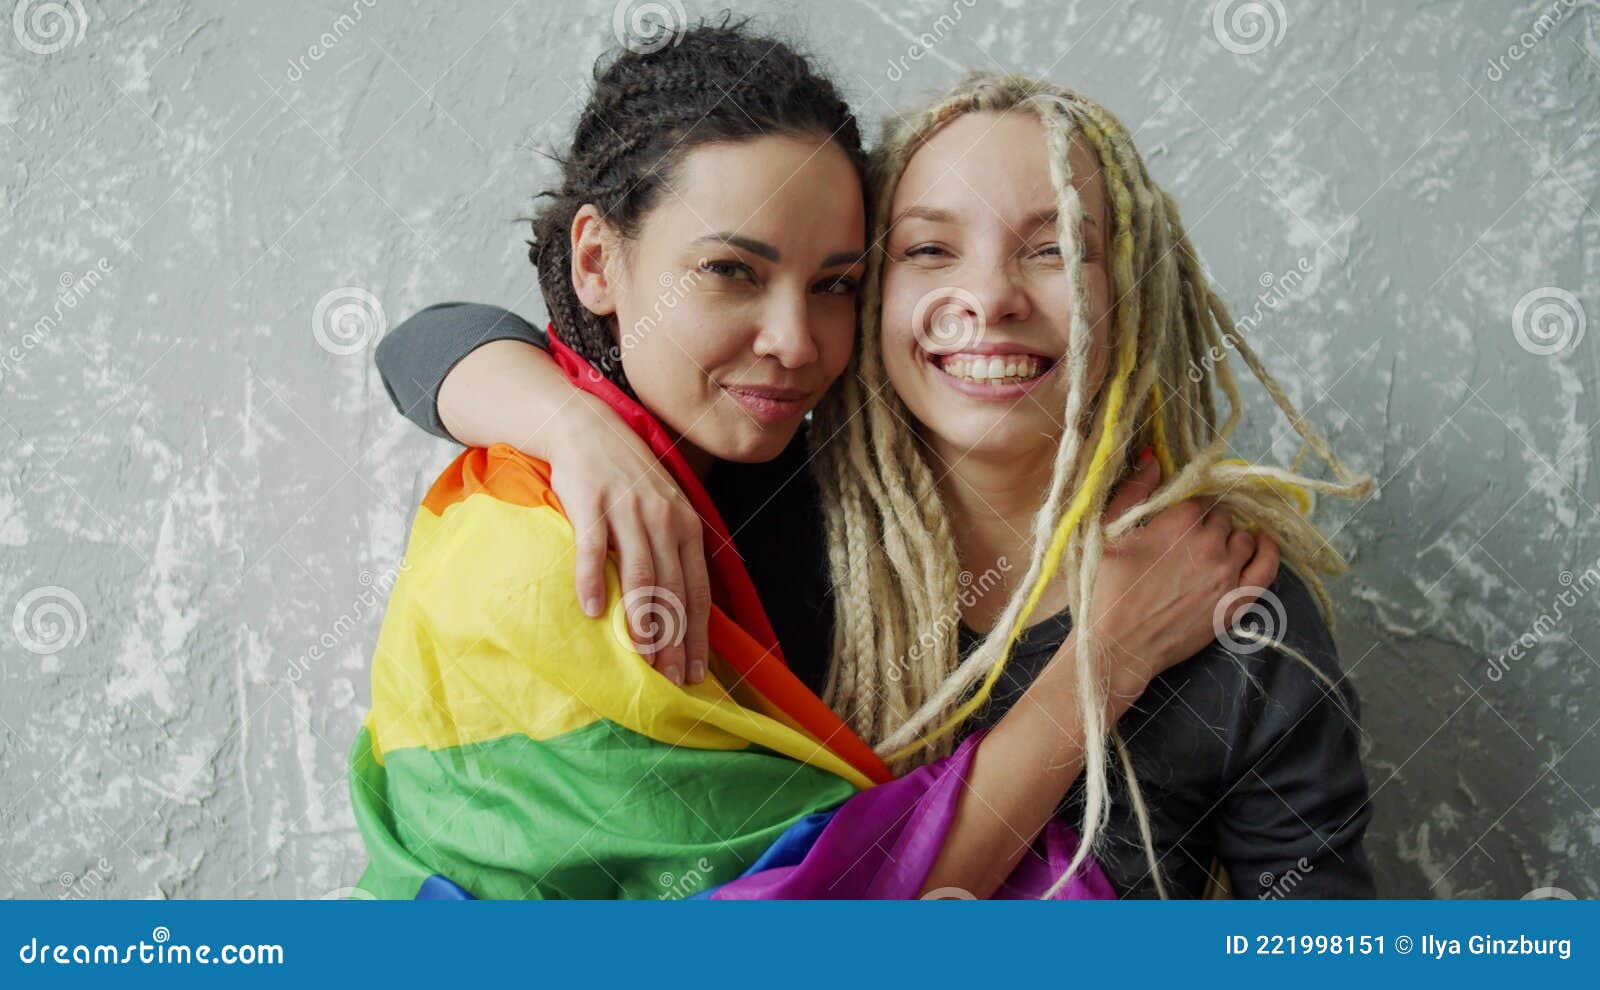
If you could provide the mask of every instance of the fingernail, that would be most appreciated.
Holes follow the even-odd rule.
[[[1155,454],[1152,447],[1146,446],[1140,452],[1138,459],[1141,464],[1147,464],[1155,459]]]
[[[583,610],[588,617],[595,618],[599,617],[602,611],[603,603],[601,599],[593,595],[589,595],[583,599],[581,606]]]
[[[689,663],[690,679],[691,683],[700,683],[706,677],[706,665],[704,661],[700,660],[694,660]]]
[[[664,672],[665,676],[675,685],[682,686],[683,682],[683,676],[681,670],[675,666],[670,666]]]

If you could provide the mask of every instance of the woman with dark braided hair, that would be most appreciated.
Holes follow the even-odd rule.
[[[684,511],[671,457],[624,434],[612,414],[566,388],[566,304],[548,298],[562,271],[534,247],[552,316],[551,364],[538,333],[502,309],[457,305],[428,309],[386,337],[377,357],[396,403],[434,432],[477,444],[508,443],[548,462],[579,539],[574,577],[588,614],[602,589],[649,604],[625,616],[643,655],[691,698],[718,680],[721,648],[696,631],[709,582],[711,630],[724,619],[714,556],[736,546],[794,671],[841,719],[822,739],[862,741],[902,775],[855,798],[954,780],[956,797],[921,827],[921,859],[888,842],[917,875],[910,892],[954,887],[974,895],[1200,895],[1217,859],[1233,882],[1297,870],[1280,896],[1371,896],[1371,877],[1359,842],[1370,810],[1352,733],[1354,703],[1315,605],[1326,600],[1315,572],[1337,573],[1344,563],[1292,506],[1312,490],[1351,496],[1365,490],[1293,409],[1234,331],[1200,272],[1173,205],[1149,180],[1125,130],[1097,103],[1037,81],[977,75],[888,133],[871,178],[874,246],[865,275],[866,337],[806,436],[775,450],[763,434],[704,430],[716,404],[666,387],[671,351],[639,352],[688,304],[781,315],[763,305],[784,281],[769,245],[721,236],[728,258],[696,268],[715,279],[669,295],[666,311],[616,310],[585,356],[660,418],[670,444],[686,450],[720,515]],[[1223,343],[1255,370],[1336,481],[1222,460],[1239,409]],[[1262,595],[1289,602],[1293,620],[1225,650],[1214,640]],[[573,224],[570,275],[587,320],[607,304],[587,288],[582,236]],[[789,394],[733,396],[751,426],[781,421]],[[649,620],[687,602],[688,636],[650,637]],[[735,322],[703,325],[679,347],[736,339]],[[1234,405],[1227,423],[1215,423],[1214,381]],[[807,895],[857,891],[839,875]],[[713,555],[713,580],[700,579],[702,536]],[[1142,710],[1134,702],[1158,685],[1167,699]],[[1277,581],[1280,544],[1298,574]],[[621,582],[605,572],[606,547],[616,548]],[[1048,882],[1038,888],[1018,878],[1042,865]],[[1122,773],[1105,768],[1108,733]],[[799,868],[838,866],[808,853]],[[1153,769],[1155,800],[1142,793]]]

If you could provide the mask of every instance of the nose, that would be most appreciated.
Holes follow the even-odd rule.
[[[994,325],[1010,320],[1026,320],[1031,314],[1031,299],[1021,278],[1010,260],[999,257],[979,256],[963,267],[952,284],[963,291],[957,298],[960,305],[967,308],[969,317],[982,326]]]
[[[785,369],[793,370],[802,368],[818,360],[819,352],[809,304],[805,295],[803,291],[775,293],[761,313],[761,326],[753,345],[753,350],[759,357],[776,359]]]

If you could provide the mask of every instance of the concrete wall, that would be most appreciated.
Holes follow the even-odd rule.
[[[633,10],[606,2],[448,4],[426,14],[385,0],[141,4],[9,0],[0,37],[0,770],[0,892],[10,896],[305,897],[352,884],[363,861],[345,791],[346,752],[366,701],[366,662],[414,503],[452,451],[400,421],[380,388],[369,355],[383,329],[426,303],[448,299],[491,301],[543,318],[516,218],[548,171],[538,154],[570,127],[589,65]],[[1600,17],[1594,3],[1324,3],[1186,4],[1099,0],[826,0],[748,5],[767,27],[801,37],[830,64],[868,122],[927,97],[968,64],[1045,74],[1099,97],[1131,125],[1156,175],[1178,198],[1220,288],[1296,399],[1382,490],[1364,507],[1324,504],[1318,512],[1355,569],[1337,588],[1340,649],[1362,696],[1377,814],[1369,838],[1384,894],[1413,897],[1519,897],[1541,886],[1600,896],[1600,490],[1595,477],[1598,339],[1573,339],[1599,316]],[[1294,452],[1256,391],[1245,449]]]

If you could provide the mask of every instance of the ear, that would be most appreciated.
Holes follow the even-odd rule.
[[[572,284],[579,301],[595,315],[614,315],[617,309],[615,277],[618,273],[616,252],[618,248],[614,232],[594,204],[585,204],[575,214],[570,231]]]

